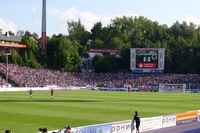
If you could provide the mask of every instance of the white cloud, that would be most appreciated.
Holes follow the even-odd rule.
[[[36,25],[40,25],[41,24],[40,20],[35,20],[34,23]]]
[[[37,7],[35,6],[32,7],[32,11],[34,14],[37,10]]]
[[[190,14],[189,14],[185,17],[185,21],[189,24],[191,22],[197,25],[200,25],[200,18],[196,18]]]
[[[17,29],[17,25],[13,22],[12,21],[0,18],[0,29],[4,30],[3,31],[3,33],[9,31],[13,31],[11,32],[16,33]]]
[[[86,11],[81,11],[77,9],[74,7],[73,7],[69,9],[64,11],[61,11],[57,9],[50,9],[50,15],[60,20],[61,21],[72,21],[70,20],[78,21],[78,19],[80,19],[82,23],[88,31],[91,29],[96,22],[101,21],[104,26],[105,26],[111,23],[111,20],[117,17],[126,16],[130,16],[134,17],[139,15],[134,14],[134,13],[129,11],[125,11],[121,13],[115,14],[106,14],[108,15],[100,14],[96,14],[92,12]]]

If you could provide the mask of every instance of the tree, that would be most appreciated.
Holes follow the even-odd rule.
[[[57,35],[53,35],[51,38],[47,38],[47,67],[50,68],[67,71],[78,71],[82,56],[87,55],[87,51],[91,48],[108,48],[119,49],[121,52],[119,57],[109,55],[105,55],[101,57],[97,56],[94,58],[93,62],[96,72],[115,72],[121,69],[129,70],[130,66],[130,48],[165,48],[165,72],[182,73],[200,73],[200,68],[199,66],[200,62],[199,57],[200,59],[200,27],[192,23],[188,24],[185,22],[181,23],[177,21],[170,27],[166,25],[159,25],[159,23],[146,18],[141,16],[135,18],[123,16],[124,17],[117,17],[112,20],[111,24],[106,26],[102,26],[102,22],[98,22],[92,27],[91,32],[86,31],[80,20],[76,21],[67,22],[68,26],[68,35],[66,36],[61,34]],[[26,65],[36,67],[40,66],[40,51],[39,53],[40,48],[37,39],[38,35],[34,33],[32,34],[27,30],[22,42],[27,44],[27,50],[23,49],[14,51],[13,52],[11,60],[12,62]]]
[[[101,22],[97,22],[96,25],[95,23],[91,30],[91,39],[94,40],[97,38],[102,39],[103,39],[102,31],[103,31],[102,23]]]
[[[73,21],[69,22],[69,21],[67,22],[68,26],[68,29],[69,37],[72,41],[76,41],[81,45],[78,50],[80,56],[83,57],[87,50],[87,43],[89,39],[90,35],[90,33],[89,32],[85,30],[84,26],[82,25],[80,20],[78,20],[78,22]]]
[[[94,58],[92,64],[93,62],[93,66],[95,70],[95,72],[99,73],[100,72],[116,72],[119,68],[120,66],[119,59],[112,55],[108,55],[104,56],[96,55]]]
[[[113,27],[114,31],[113,29],[115,35],[119,37],[124,41],[122,42],[129,43],[130,41],[130,37],[131,37],[134,26],[134,21],[132,17],[128,17],[124,16],[122,18],[116,17],[116,18],[112,20],[111,27]]]
[[[23,61],[22,57],[17,50],[13,50],[11,56],[11,62],[15,64],[23,64]]]
[[[96,39],[92,42],[94,42],[92,46],[89,47],[93,48],[103,48],[103,46],[104,42],[100,39],[98,38],[94,38]]]
[[[84,46],[85,45],[87,44],[88,39],[90,35],[90,33],[86,31],[84,27],[81,23],[80,19],[79,18],[78,22],[73,21],[69,22],[69,21],[67,22],[68,26],[68,28],[69,38],[72,40],[74,40],[79,41],[77,42]]]
[[[121,65],[120,64],[121,68],[121,69],[125,70],[129,70],[130,66],[130,48],[125,48],[121,50],[120,55],[120,57],[121,61],[120,59]]]
[[[22,43],[27,45],[27,48],[25,49],[21,49],[19,50],[19,54],[21,55],[23,62],[24,65],[29,66],[35,68],[41,68],[42,66],[40,64],[40,60],[41,58],[39,45],[38,42],[39,44],[38,40],[37,40],[33,37],[32,37],[31,33],[30,35],[26,34],[27,35],[29,36],[24,36],[22,39]]]
[[[48,39],[47,46],[47,58],[48,62],[47,63],[49,68],[52,68],[67,71],[77,71],[79,70],[79,66],[81,61],[81,57],[79,55],[78,50],[80,46],[80,44],[76,41],[72,41],[65,36],[61,34],[57,35],[59,36],[53,35],[52,38]]]

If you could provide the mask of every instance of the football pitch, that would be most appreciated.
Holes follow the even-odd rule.
[[[28,92],[0,92],[0,131],[1,133],[5,132],[5,129],[11,129],[15,133],[33,133],[38,132],[38,128],[42,128],[45,127],[49,130],[60,129],[67,125],[73,127],[96,124],[132,119],[135,110],[139,111],[140,116],[143,117],[156,116],[194,110],[200,110],[200,94],[190,94],[168,93],[150,93],[135,92],[129,93],[125,92],[103,91],[66,91],[55,91],[53,100],[50,96],[50,91],[34,91],[32,98],[30,101]]]

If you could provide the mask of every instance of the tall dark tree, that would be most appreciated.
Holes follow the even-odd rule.
[[[52,38],[48,39],[47,47],[47,51],[48,65],[50,68],[59,69],[66,71],[78,71],[79,65],[81,61],[81,57],[79,55],[78,50],[80,46],[78,42],[76,41],[72,41],[65,36],[61,34],[57,35],[53,35]]]
[[[79,22],[73,21],[70,22],[70,21],[67,22],[68,26],[68,28],[69,38],[73,41],[77,41],[81,46],[78,50],[81,57],[84,57],[82,56],[86,53],[87,47],[87,43],[89,39],[90,35],[91,34],[87,31],[86,31],[84,26],[82,25],[80,20],[77,21]]]

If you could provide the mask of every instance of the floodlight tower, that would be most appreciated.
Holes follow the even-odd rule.
[[[42,7],[42,32],[41,45],[42,43],[41,50],[41,54],[44,55],[46,54],[46,0],[43,0]]]

